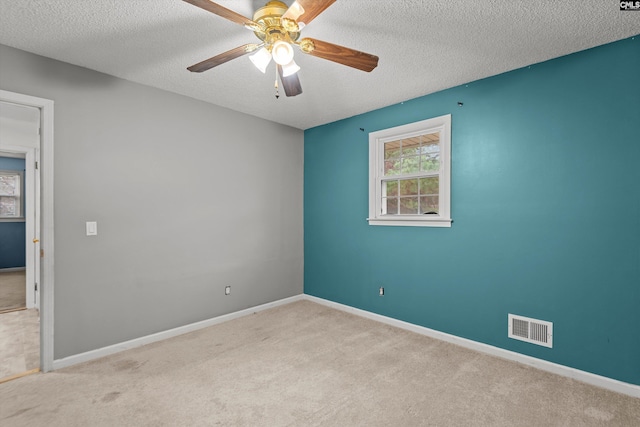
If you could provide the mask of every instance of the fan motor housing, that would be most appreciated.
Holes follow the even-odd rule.
[[[261,40],[270,44],[276,41],[281,40],[289,42],[295,42],[299,37],[299,31],[287,31],[284,27],[281,17],[285,14],[288,8],[286,4],[280,1],[275,0],[269,2],[254,13],[253,21],[265,27],[265,32],[258,31],[254,31],[255,35]]]

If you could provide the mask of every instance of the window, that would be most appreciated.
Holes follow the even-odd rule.
[[[22,207],[22,188],[23,176],[22,172],[14,171],[0,170],[0,220],[24,218]]]
[[[369,225],[451,227],[450,209],[451,115],[439,117],[375,132],[369,133],[369,169],[370,173],[369,214]]]

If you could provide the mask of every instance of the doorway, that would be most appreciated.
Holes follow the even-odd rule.
[[[27,235],[38,235],[35,225],[38,220],[39,203],[34,190],[34,183],[38,180],[34,165],[27,168],[27,153],[31,161],[39,147],[40,108],[0,102],[0,111],[2,147],[14,146],[13,151],[0,151],[0,382],[39,371],[40,365],[39,336],[40,332],[39,315],[35,285],[36,270],[35,265],[39,263],[31,246],[34,242],[27,242]]]
[[[53,101],[21,94],[0,90],[0,152],[15,158],[24,158],[24,191],[25,257],[24,277],[25,281],[25,312],[37,312],[40,326],[36,326],[35,334],[39,335],[38,343],[39,349],[35,358],[41,370],[45,372],[52,370],[53,360],[53,158]],[[32,319],[12,319],[13,324],[30,322]],[[20,313],[20,309],[12,313]]]
[[[25,212],[25,199],[34,195],[26,193],[27,188],[24,180],[25,170],[25,153],[11,153],[0,151],[0,313],[27,308],[26,251],[26,234],[27,220]],[[39,110],[29,112],[39,121]],[[29,306],[35,305],[31,299]],[[33,271],[28,275],[33,278]],[[0,113],[4,113],[3,108]]]

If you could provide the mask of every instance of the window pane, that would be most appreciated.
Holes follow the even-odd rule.
[[[418,214],[418,210],[419,206],[418,207],[419,200],[418,202],[418,197],[400,197],[400,214]]]
[[[439,171],[440,167],[439,156],[439,152],[434,154],[421,155],[421,170],[428,172],[434,172]]]
[[[401,172],[401,167],[400,169],[401,161],[399,160],[388,160],[384,162],[384,175],[399,175]]]
[[[383,210],[383,214],[390,214],[396,215],[398,212],[398,199],[396,198],[383,198]],[[386,211],[384,211],[384,210],[385,205],[386,207]]]
[[[422,178],[418,181],[420,181],[420,195],[439,195],[439,176],[434,177]]]
[[[411,157],[402,158],[402,168],[401,170],[402,174],[414,173],[419,171],[419,165],[420,157],[418,156],[409,156]]]
[[[434,133],[432,134],[422,135],[423,139],[421,153],[435,153],[440,151],[439,138],[439,133]]]
[[[0,216],[7,217],[14,217],[18,216],[18,210],[17,199],[13,197],[0,197]]]
[[[386,188],[386,196],[397,196],[398,194],[398,181],[388,181],[383,184]]]
[[[439,213],[439,196],[420,196],[420,211],[422,214],[433,213]]]
[[[400,180],[400,195],[402,196],[413,195],[418,195],[418,179],[407,179],[405,180]]]
[[[19,175],[0,175],[0,195],[5,196],[14,196],[19,194]]]
[[[400,150],[401,142],[399,141],[392,141],[384,144],[384,159],[398,158],[400,157],[401,149]]]
[[[421,136],[411,138],[402,140],[402,156],[404,157],[409,156],[420,155],[420,144]]]

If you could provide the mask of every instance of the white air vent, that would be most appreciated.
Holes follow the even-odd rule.
[[[508,314],[508,336],[511,338],[547,347],[552,348],[553,330],[553,323],[516,315]]]

